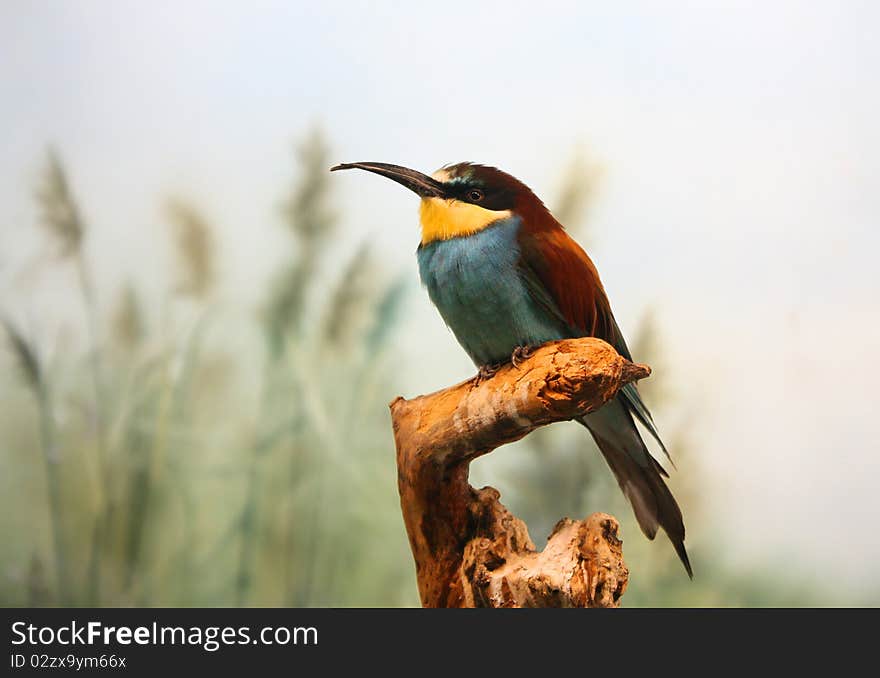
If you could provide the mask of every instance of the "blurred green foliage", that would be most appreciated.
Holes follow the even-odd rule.
[[[128,281],[114,296],[114,306],[103,315],[97,307],[83,241],[89,236],[60,157],[51,153],[38,199],[47,236],[55,242],[62,261],[73,259],[91,338],[85,352],[59,351],[49,361],[36,349],[40,343],[6,319],[7,348],[15,360],[4,362],[0,424],[4,478],[0,594],[3,604],[188,605],[409,605],[417,603],[411,559],[399,514],[387,404],[392,368],[387,349],[407,288],[399,278],[384,279],[375,256],[365,242],[340,270],[327,254],[338,235],[338,219],[331,200],[327,169],[332,163],[321,135],[315,132],[298,148],[297,178],[281,211],[293,254],[277,273],[252,326],[266,350],[232,355],[221,340],[223,328],[212,294],[218,270],[211,221],[192,203],[177,197],[165,206],[177,266],[160,319],[151,326],[137,284]],[[329,288],[317,282],[337,274]]]
[[[389,345],[412,281],[383,276],[381,263],[366,241],[342,262],[338,262],[339,220],[329,185],[331,159],[324,138],[316,131],[297,150],[297,177],[280,211],[292,253],[273,277],[260,308],[249,316],[253,350],[236,352],[228,346],[213,289],[220,273],[210,217],[179,196],[165,205],[177,266],[160,315],[152,317],[134,280],[106,295],[113,307],[99,309],[84,244],[89,232],[59,156],[51,153],[37,197],[46,236],[56,245],[58,265],[72,261],[88,334],[87,347],[41,352],[46,338],[32,337],[8,317],[3,320],[9,356],[0,380],[0,475],[4,479],[0,533],[0,603],[7,605],[162,605],[394,606],[418,604],[412,563],[399,510],[387,401],[398,392]],[[700,523],[699,464],[686,430],[664,431],[683,471],[672,480],[685,510],[697,579],[690,583],[661,535],[655,544],[644,539],[588,434],[578,426],[561,424],[534,432],[523,443],[527,453],[514,465],[497,452],[480,467],[503,475],[514,491],[504,501],[528,523],[538,546],[561,516],[604,511],[619,516],[632,575],[626,605],[795,605],[815,602],[807,587],[726,571],[715,556],[711,527]],[[567,174],[554,210],[584,243],[595,237],[584,229],[601,174],[601,166],[579,154]],[[637,359],[654,365],[656,376],[642,385],[647,401],[659,414],[675,395],[666,388],[661,331],[648,311],[631,346]]]

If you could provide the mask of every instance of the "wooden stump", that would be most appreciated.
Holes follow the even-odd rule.
[[[408,400],[399,397],[390,404],[397,452],[398,482],[402,511],[415,563],[421,602],[424,607],[617,607],[628,581],[615,517],[599,512],[582,521],[560,520],[543,551],[536,551],[525,524],[500,504],[498,491],[490,487],[476,490],[468,484],[469,462],[548,423],[571,419],[593,411],[613,397],[624,384],[650,375],[650,368],[626,361],[608,344],[593,337],[545,344],[517,367],[508,364],[490,379],[478,383],[473,379],[432,394]]]

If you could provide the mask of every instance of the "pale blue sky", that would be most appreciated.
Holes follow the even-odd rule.
[[[587,149],[606,169],[593,224],[597,236],[593,254],[624,328],[631,331],[643,307],[656,305],[675,369],[670,377],[684,396],[683,412],[698,412],[704,459],[715,482],[709,504],[746,560],[766,550],[821,566],[828,529],[853,538],[863,557],[845,565],[867,578],[880,558],[880,538],[866,541],[880,508],[872,483],[880,471],[880,438],[874,424],[880,338],[880,279],[875,261],[880,209],[880,41],[880,5],[864,2],[515,3],[511,2],[34,2],[5,0],[0,11],[0,305],[23,315],[63,311],[65,290],[51,276],[22,282],[22,268],[40,247],[34,233],[33,187],[49,141],[61,150],[92,228],[89,249],[108,288],[128,274],[158,290],[167,259],[160,200],[171,192],[191,196],[220,228],[231,303],[251,303],[282,253],[276,208],[292,176],[292,144],[317,122],[325,129],[339,161],[381,160],[428,170],[464,158],[497,165],[518,176],[549,200],[577,147]],[[394,184],[354,173],[333,178],[350,235],[343,248],[370,232],[390,263],[415,279],[416,200]],[[433,389],[469,373],[470,366],[423,296],[414,294],[400,349],[425,368],[412,374],[413,391]]]

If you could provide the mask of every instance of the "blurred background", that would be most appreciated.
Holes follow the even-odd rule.
[[[4,0],[0,9],[0,530],[0,605],[138,605],[417,606],[413,565],[399,511],[388,401],[440,389],[475,372],[420,288],[414,254],[419,239],[415,195],[366,173],[328,174],[338,161],[394,162],[430,172],[446,163],[469,160],[500,166],[532,186],[593,256],[636,359],[655,368],[643,391],[678,466],[671,483],[683,506],[696,579],[689,583],[664,536],[648,543],[589,437],[576,425],[556,424],[475,463],[471,483],[498,486],[505,504],[526,521],[539,548],[558,518],[607,511],[619,516],[631,581],[625,606],[880,605],[880,500],[873,484],[880,471],[875,385],[880,374],[880,278],[874,256],[880,242],[880,106],[878,6],[862,2],[481,3],[28,1]]]

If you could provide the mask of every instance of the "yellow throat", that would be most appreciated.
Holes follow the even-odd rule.
[[[485,228],[494,222],[511,216],[510,210],[495,211],[486,209],[477,205],[456,200],[432,197],[422,199],[420,207],[420,220],[422,232],[422,243],[426,244],[438,240],[445,240],[457,237],[470,235]]]

